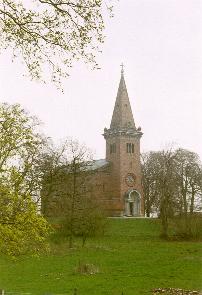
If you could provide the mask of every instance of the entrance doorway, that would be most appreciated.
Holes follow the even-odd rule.
[[[139,192],[135,191],[137,190],[133,190],[129,192],[128,192],[125,199],[125,215],[128,216],[139,216],[141,215],[140,210],[140,200],[141,198]]]

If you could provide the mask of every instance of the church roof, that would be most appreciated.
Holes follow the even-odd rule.
[[[88,168],[88,170],[96,170],[100,168],[102,168],[110,164],[109,163],[106,159],[100,159],[98,160],[93,160],[93,161],[89,163]]]
[[[126,86],[123,69],[122,69],[121,73],[121,77],[119,85],[118,91],[114,108],[111,122],[110,129],[115,129],[132,128],[136,128],[130,103]]]

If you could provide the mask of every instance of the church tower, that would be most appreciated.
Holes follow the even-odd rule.
[[[118,204],[112,211],[112,215],[117,216],[140,216],[144,215],[143,194],[141,176],[140,149],[140,139],[143,134],[140,127],[136,128],[130,103],[125,82],[123,66],[122,65],[121,77],[112,117],[110,127],[109,129],[105,128],[104,131],[104,137],[106,141],[106,160],[111,163],[112,168],[111,177],[111,186],[113,189],[112,197],[111,195],[112,202]]]

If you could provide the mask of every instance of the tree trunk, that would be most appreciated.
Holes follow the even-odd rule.
[[[76,190],[76,177],[77,179],[76,162],[74,158],[73,163],[73,189],[71,206],[71,210],[70,215],[71,213],[70,225],[70,229],[69,244],[69,248],[72,248],[73,246],[74,227],[74,222],[75,206]]]
[[[151,208],[150,201],[147,199],[145,203],[145,206],[146,210],[145,208],[146,216],[149,217],[150,217],[151,212]]]
[[[166,216],[163,216],[162,219],[162,235],[161,236],[166,239],[168,238],[168,221]]]
[[[72,248],[73,246],[73,235],[71,231],[70,230],[69,241],[69,248]]]
[[[189,232],[190,228],[189,230],[188,217],[188,204],[187,200],[188,186],[188,181],[186,176],[184,187],[183,185],[182,190],[182,195],[183,201],[184,213],[183,211],[185,226],[185,234],[189,235]]]
[[[151,211],[151,206],[150,202],[148,202],[146,210],[146,216],[149,217],[150,217]]]
[[[190,211],[191,216],[194,212],[194,203],[195,195],[195,191],[193,186],[191,186],[192,190],[191,191],[191,196]]]
[[[168,237],[168,219],[167,204],[166,200],[163,200],[162,204],[161,205],[160,211],[160,215],[162,226],[162,230],[161,237],[165,238],[166,240]]]
[[[183,215],[185,228],[185,232],[188,236],[189,233],[189,229],[188,218],[188,209],[186,197],[186,192],[183,196],[184,213]]]
[[[84,234],[82,237],[82,247],[84,247],[86,242],[87,238]]]

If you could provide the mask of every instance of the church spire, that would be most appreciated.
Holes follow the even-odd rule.
[[[122,130],[123,129],[136,129],[131,107],[128,95],[125,81],[124,77],[124,73],[123,64],[121,64],[122,69],[121,70],[121,77],[120,81],[117,95],[113,113],[110,126],[110,129]]]

